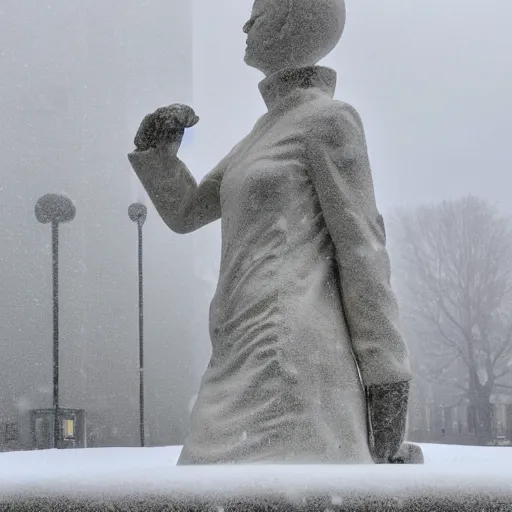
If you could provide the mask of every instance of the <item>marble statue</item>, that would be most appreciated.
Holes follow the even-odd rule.
[[[397,304],[390,285],[390,271],[383,220],[377,209],[363,126],[354,107],[334,99],[336,72],[316,64],[340,41],[346,20],[343,0],[256,0],[250,18],[243,29],[247,36],[246,63],[266,75],[258,86],[268,109],[251,130],[199,184],[176,154],[183,130],[198,121],[194,112],[181,105],[166,107],[153,115],[171,119],[171,128],[145,137],[155,119],[146,118],[136,139],[137,150],[129,154],[129,160],[164,222],[176,233],[189,233],[221,218],[222,248],[219,281],[210,309],[211,360],[204,375],[191,418],[191,429],[178,464],[281,463],[392,463],[403,441],[411,370],[406,346],[400,332]]]

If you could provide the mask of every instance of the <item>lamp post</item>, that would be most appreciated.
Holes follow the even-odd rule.
[[[141,447],[145,447],[144,420],[144,358],[143,335],[143,249],[142,228],[147,216],[147,210],[146,206],[140,203],[134,203],[129,206],[128,211],[129,218],[133,221],[137,223],[138,231],[138,272],[139,292],[138,296],[139,308],[139,399],[140,443]]]
[[[59,224],[72,221],[76,215],[76,210],[71,200],[64,196],[55,194],[47,194],[38,199],[35,206],[35,214],[38,221],[44,224],[50,223],[52,236],[52,278],[53,288],[52,292],[53,306],[53,447],[58,448],[60,431],[59,426],[59,295],[59,261],[58,257],[59,241]]]

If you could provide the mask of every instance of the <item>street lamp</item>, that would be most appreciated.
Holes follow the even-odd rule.
[[[35,214],[38,221],[44,224],[51,223],[52,241],[52,276],[53,290],[52,294],[53,300],[53,413],[53,447],[58,449],[59,439],[59,427],[58,423],[59,403],[59,299],[58,295],[59,289],[59,276],[58,259],[59,237],[59,224],[72,221],[76,215],[76,210],[71,200],[64,196],[55,194],[47,194],[38,199],[35,206]]]
[[[147,214],[147,210],[146,206],[140,203],[134,203],[129,206],[128,211],[129,218],[133,221],[137,223],[138,231],[138,269],[139,291],[139,387],[140,423],[140,441],[141,447],[145,447],[144,420],[144,361],[143,338],[143,255],[142,232],[142,227],[146,219]]]

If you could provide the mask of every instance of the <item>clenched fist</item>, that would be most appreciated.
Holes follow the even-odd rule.
[[[146,115],[138,130],[134,140],[136,151],[144,151],[163,146],[173,146],[176,153],[179,148],[185,129],[194,126],[200,120],[191,107],[181,104],[173,104],[169,106],[159,108],[154,113]]]

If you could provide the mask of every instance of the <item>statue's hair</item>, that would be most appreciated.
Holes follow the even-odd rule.
[[[285,22],[282,28],[282,36],[290,40],[291,61],[298,65],[309,65],[314,64],[329,54],[338,43],[343,33],[345,22],[345,0],[286,0],[288,4],[288,11]]]
[[[253,60],[250,64],[267,74],[274,72],[285,67],[302,67],[314,65],[332,51],[339,41],[342,35],[345,23],[345,0],[272,0],[272,4],[268,3],[265,7],[272,7],[269,11],[270,15],[275,17],[273,21],[272,33],[266,41],[258,41],[261,50],[258,57],[261,61]]]

